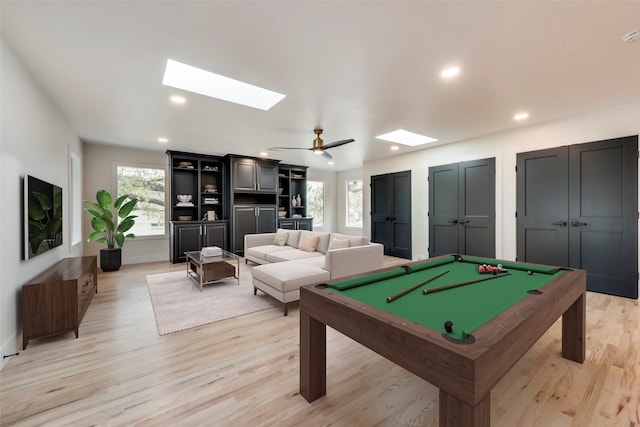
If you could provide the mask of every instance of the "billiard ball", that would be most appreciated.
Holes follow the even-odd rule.
[[[529,275],[533,275],[533,272],[530,270],[528,270],[527,273]]]
[[[453,322],[449,320],[447,320],[444,324],[445,330],[447,333],[451,333],[453,329]]]

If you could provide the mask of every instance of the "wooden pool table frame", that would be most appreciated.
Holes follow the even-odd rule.
[[[311,285],[300,288],[300,392],[307,401],[312,402],[326,394],[326,325],[330,326],[439,388],[439,426],[490,426],[490,393],[492,388],[546,331],[562,316],[562,357],[581,363],[585,359],[586,275],[585,270],[569,270],[541,287],[542,295],[528,296],[474,331],[475,343],[462,345],[453,343],[443,338],[442,333],[327,289],[320,289]]]

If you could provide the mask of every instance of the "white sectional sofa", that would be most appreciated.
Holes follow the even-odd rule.
[[[275,233],[249,234],[244,237],[245,258],[247,263],[251,261],[259,265],[252,268],[254,295],[259,289],[284,303],[284,315],[287,316],[287,303],[299,300],[299,286],[322,283],[330,280],[375,270],[383,267],[383,245],[369,242],[368,237],[354,236],[325,232],[312,232],[304,230],[279,230]]]

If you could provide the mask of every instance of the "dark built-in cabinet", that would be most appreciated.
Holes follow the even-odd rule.
[[[228,227],[228,221],[224,220],[220,220],[212,222],[205,222],[201,221],[195,222],[175,222],[171,228],[172,254],[171,262],[186,262],[185,252],[190,251],[199,251],[204,247],[217,246],[224,249],[227,247],[226,243],[228,239],[227,233]]]
[[[171,222],[170,237],[171,244],[170,255],[171,262],[182,262],[186,260],[183,252],[197,250],[207,246],[217,246],[223,249],[228,250],[228,229],[227,212],[225,201],[227,195],[226,166],[222,157],[174,151],[169,150],[170,182],[170,218]]]
[[[229,173],[229,189],[227,203],[231,220],[230,251],[240,255],[244,255],[244,235],[256,233],[275,232],[277,225],[278,161],[266,159],[251,158],[232,155],[226,155],[226,162]]]
[[[306,186],[307,178],[307,168],[303,166],[279,164],[278,183],[278,228],[298,230],[299,229],[308,230],[312,230],[312,218],[307,218],[307,190]]]
[[[171,245],[170,258],[173,263],[186,261],[185,251],[199,251],[202,247],[217,246],[242,256],[244,252],[244,238],[246,234],[274,232],[278,226],[282,228],[312,230],[312,218],[306,218],[306,166],[280,165],[278,160],[247,157],[230,154],[223,157],[169,150],[170,182],[170,216],[171,220],[170,239]],[[292,202],[299,194],[301,202]]]

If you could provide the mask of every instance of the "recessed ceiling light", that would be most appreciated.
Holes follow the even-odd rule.
[[[416,146],[432,142],[437,141],[437,139],[418,134],[400,129],[383,135],[376,136],[377,139],[381,139],[410,146]]]
[[[281,94],[246,83],[226,77],[192,66],[168,59],[162,84],[215,98],[255,108],[267,111],[286,96]]]
[[[328,164],[329,165],[333,165],[336,164],[332,161],[329,161]]]
[[[441,73],[441,77],[446,78],[450,78],[455,76],[459,74],[460,72],[460,68],[456,67],[451,67],[444,69]]]
[[[164,137],[159,137],[158,139],[157,137],[157,141],[160,143],[164,143],[162,144],[168,143],[168,139]]]
[[[390,147],[390,150],[395,151],[399,150],[399,146],[395,145],[394,145]]]
[[[264,152],[260,152],[260,156],[264,157],[268,156],[268,153],[263,151]]]
[[[527,119],[529,116],[530,115],[526,112],[522,112],[514,115],[514,120],[518,120],[519,121]]]
[[[178,104],[182,104],[186,103],[186,99],[184,97],[175,95],[170,97],[170,100],[174,103]]]

